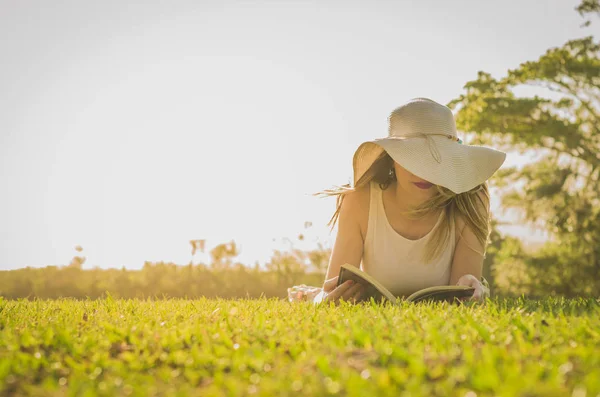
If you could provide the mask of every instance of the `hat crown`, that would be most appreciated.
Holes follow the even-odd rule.
[[[427,98],[416,98],[395,109],[388,118],[388,129],[389,137],[406,137],[423,135],[442,134],[457,137],[456,125],[452,111],[447,107]]]

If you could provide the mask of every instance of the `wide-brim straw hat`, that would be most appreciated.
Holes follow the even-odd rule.
[[[389,118],[388,133],[387,137],[362,143],[353,156],[354,186],[384,150],[396,162],[413,174],[431,183],[445,187],[457,194],[466,192],[485,182],[498,170],[505,160],[506,153],[488,147],[463,144],[457,135],[455,119],[451,110],[447,107],[427,98],[415,98],[393,111]]]

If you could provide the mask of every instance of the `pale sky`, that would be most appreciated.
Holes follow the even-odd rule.
[[[189,239],[207,239],[207,248],[234,239],[242,246],[241,262],[265,261],[285,236],[294,239],[307,220],[313,222],[307,245],[317,240],[330,245],[334,237],[325,226],[334,208],[334,200],[317,199],[311,193],[350,180],[352,154],[361,142],[385,136],[387,114],[412,97],[428,97],[444,104],[462,93],[462,87],[482,69],[496,76],[570,39],[590,35],[597,27],[579,28],[584,21],[573,9],[580,1],[557,0],[463,1],[201,1],[94,1],[46,1],[0,0],[0,232],[0,269],[68,264],[78,244],[83,246],[87,266],[140,268],[145,261],[169,261],[185,265],[191,258]],[[524,228],[506,229],[529,240],[537,238]],[[505,166],[525,161],[510,153]],[[498,198],[493,196],[493,208],[498,208]]]

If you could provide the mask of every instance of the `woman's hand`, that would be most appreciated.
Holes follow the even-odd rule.
[[[470,274],[466,274],[459,278],[457,285],[466,286],[476,288],[473,294],[468,300],[472,301],[483,302],[486,296],[489,296],[489,290],[474,276]]]
[[[323,286],[323,289],[327,294],[323,301],[338,302],[341,300],[348,301],[355,303],[361,296],[364,290],[364,289],[361,285],[350,280],[347,281],[341,285],[336,287],[339,275],[335,277],[328,280],[326,280]]]

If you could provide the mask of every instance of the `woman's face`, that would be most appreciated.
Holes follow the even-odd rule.
[[[413,174],[394,161],[394,165],[397,182],[403,190],[411,194],[424,199],[428,199],[434,196],[436,191],[435,185]]]

